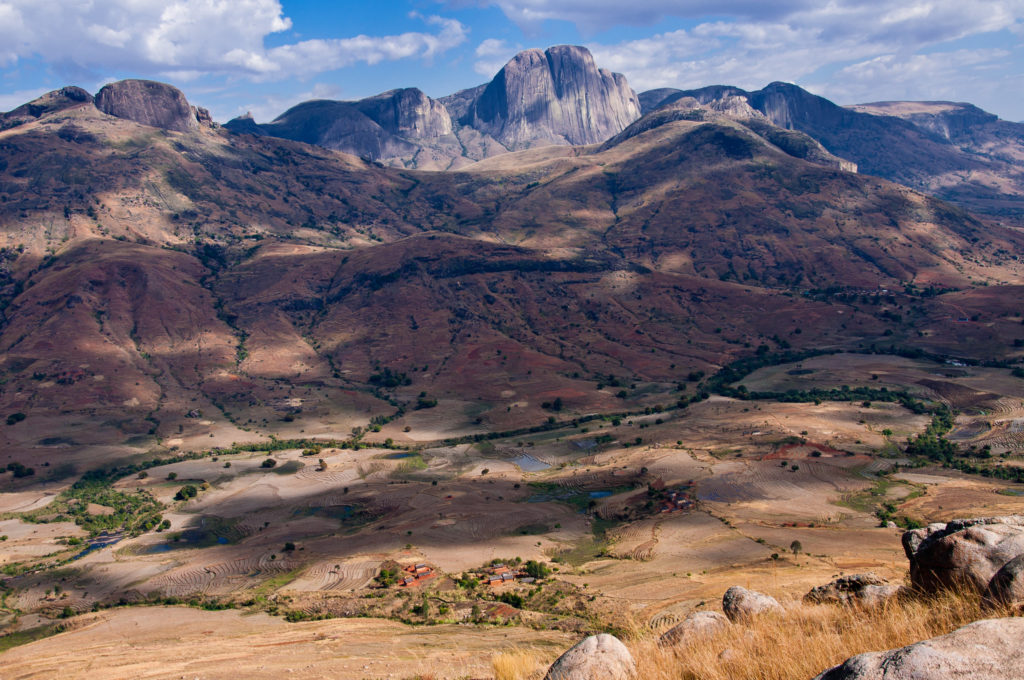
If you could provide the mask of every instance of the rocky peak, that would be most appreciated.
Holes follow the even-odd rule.
[[[808,126],[835,126],[842,125],[849,112],[823,97],[816,96],[794,84],[779,82],[773,82],[761,90],[748,94],[748,100],[751,106],[762,113],[774,124],[780,127],[801,130]]]
[[[264,134],[308,143],[374,160],[396,158],[409,155],[415,152],[415,146],[384,129],[381,125],[358,109],[355,102],[324,100],[313,100],[296,105],[270,123],[258,127]],[[253,124],[236,118],[225,126],[234,131],[252,132]]]
[[[45,94],[34,100],[18,107],[10,112],[0,116],[0,129],[6,129],[30,122],[48,114],[82,105],[94,101],[92,95],[84,89],[73,86],[68,86]]]
[[[603,141],[620,132],[640,116],[639,100],[623,76],[597,67],[590,52],[584,47],[562,45],[543,51],[537,49],[527,50],[514,56],[487,86],[469,108],[462,122],[493,137],[510,148],[530,146],[540,143],[588,144]]]
[[[884,101],[852,106],[852,110],[869,114],[893,116],[909,121],[918,127],[949,141],[955,141],[970,134],[979,128],[999,121],[997,116],[968,103],[937,101],[911,102],[902,101]]]
[[[452,133],[452,124],[448,111],[443,104],[430,98],[416,87],[393,90],[355,102],[354,106],[365,115],[372,119],[385,130],[400,137],[419,138],[433,138]]]
[[[184,132],[200,128],[200,111],[191,106],[181,91],[167,84],[144,80],[124,80],[104,86],[95,97],[96,107],[103,112],[116,117],[127,119],[143,124],[168,130]],[[209,114],[202,109],[203,118],[209,121]]]

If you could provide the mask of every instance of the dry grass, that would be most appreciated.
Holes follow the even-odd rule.
[[[540,655],[535,651],[528,649],[513,649],[513,650],[496,654],[492,658],[492,665],[495,675],[495,680],[531,680],[540,676],[547,667]]]
[[[983,610],[976,596],[950,593],[931,599],[893,603],[875,611],[793,603],[781,615],[763,616],[748,624],[731,626],[721,633],[674,650],[659,648],[655,640],[643,640],[632,645],[640,677],[652,680],[773,680],[808,679],[852,656],[865,652],[892,649],[950,632],[975,620],[1009,615],[1007,611]]]

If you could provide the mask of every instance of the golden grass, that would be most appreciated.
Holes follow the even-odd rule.
[[[640,640],[632,645],[640,677],[652,680],[806,680],[852,656],[866,652],[887,650],[948,633],[975,620],[1007,616],[1007,610],[983,610],[976,595],[949,593],[930,599],[891,603],[875,611],[823,605],[790,604],[782,614],[761,616],[748,624],[730,626],[727,630],[684,647],[665,649],[659,648],[655,639]]]
[[[509,651],[496,654],[492,657],[492,665],[495,675],[495,680],[531,680],[542,675],[547,666],[539,654],[532,650],[526,649],[514,649]]]

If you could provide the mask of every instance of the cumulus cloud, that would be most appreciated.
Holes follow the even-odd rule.
[[[101,2],[17,0],[0,0],[0,66],[11,66],[23,59],[39,57],[65,74],[78,75],[130,70],[138,73],[194,75],[214,73],[263,78],[285,78],[333,70],[359,62],[369,63],[413,57],[430,58],[465,41],[467,30],[460,22],[435,16],[423,19],[434,31],[323,40],[309,40],[268,48],[263,44],[266,37],[290,30],[292,21],[284,15],[279,0],[105,0]]]
[[[620,0],[480,0],[484,4],[497,6],[513,21],[524,27],[550,20],[570,21],[584,30],[599,30],[621,25],[648,25],[668,17],[700,20],[715,17],[754,22],[793,21],[797,23],[827,26],[836,32],[885,30],[898,26],[902,28],[922,27],[926,31],[950,35],[980,26],[1002,26],[1014,23],[1024,3],[1019,0],[904,0],[896,4],[890,0],[772,0],[637,0],[625,3]]]
[[[622,2],[618,0],[492,0],[486,3],[499,7],[509,19],[526,28],[548,20],[569,21],[587,31],[603,29],[618,25],[648,25],[668,16],[681,17],[732,16],[763,20],[772,20],[800,10],[812,8],[817,4],[814,0],[642,0],[635,2]]]
[[[241,105],[225,110],[222,119],[226,120],[247,113],[251,115],[256,122],[263,123],[270,122],[293,106],[306,101],[323,99],[338,100],[342,99],[344,95],[342,88],[332,83],[314,83],[312,87],[303,91],[290,93],[286,95],[263,95],[245,105]]]
[[[864,102],[878,98],[878,83],[884,83],[887,91],[886,98],[914,100],[949,100],[962,99],[965,92],[971,93],[971,98],[977,101],[1007,90],[1012,92],[1019,89],[1022,76],[1016,74],[1007,78],[994,72],[1012,55],[1009,51],[1000,49],[961,50],[904,56],[888,54],[861,61],[840,69],[830,81],[812,86],[833,98],[847,102]]]
[[[494,39],[486,39],[479,44],[475,51],[474,69],[476,73],[491,78],[516,54],[523,49],[519,44],[513,45],[504,40]]]
[[[644,39],[589,45],[599,63],[625,74],[637,91],[664,86],[684,88],[720,83],[755,89],[775,79],[799,83],[811,78],[820,79],[820,73],[835,71],[826,81],[808,86],[815,91],[845,101],[860,101],[862,96],[887,97],[921,96],[931,98],[957,95],[963,98],[971,98],[971,81],[985,70],[1012,69],[1012,54],[997,50],[965,50],[952,43],[960,39],[1003,31],[1020,32],[1024,0],[912,0],[900,3],[878,0],[833,0],[827,3],[787,2],[760,9],[751,3],[722,1],[714,19],[697,24],[688,29],[661,33]],[[575,5],[537,0],[497,0],[518,6],[509,16],[539,16],[544,6],[550,18],[575,21]],[[676,3],[638,0],[641,12],[699,18],[709,3],[684,1]],[[595,16],[578,21],[602,21],[603,0],[594,0]],[[610,8],[607,17],[616,16]]]

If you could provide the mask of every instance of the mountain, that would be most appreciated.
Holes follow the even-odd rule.
[[[490,83],[435,100],[414,88],[395,90],[354,102],[318,101],[300,103],[269,124],[258,125],[250,118],[236,118],[224,126],[237,133],[264,134],[318,145],[397,166],[424,169],[453,169],[510,150],[550,144],[570,145],[600,143],[623,129],[641,115],[639,102],[623,76],[598,68],[588,50],[580,46],[556,46],[544,51],[530,49],[515,56]]]
[[[508,148],[522,148],[544,143],[583,145],[601,142],[619,132],[641,115],[639,101],[623,76],[597,67],[590,52],[583,47],[562,45],[542,51],[534,49],[519,53],[504,67],[471,104],[461,122],[492,136]]]
[[[210,116],[206,110],[190,106],[183,93],[171,86],[161,83],[143,80],[124,80],[104,86],[96,95],[95,104],[100,111],[117,117],[160,128],[182,132],[198,128],[201,124],[210,122]]]
[[[849,171],[803,134],[721,116],[649,115],[603,145],[538,147],[494,156],[460,171],[443,173],[390,168],[307,143],[201,125],[177,132],[106,114],[87,101],[57,92],[43,97],[0,142],[0,413],[27,415],[1,431],[4,460],[49,461],[62,470],[171,447],[190,449],[277,437],[343,436],[373,418],[394,419],[396,440],[528,428],[547,417],[541,403],[558,395],[569,413],[607,412],[642,406],[695,370],[708,372],[763,345],[809,348],[903,344],[988,358],[1004,356],[1020,333],[1017,313],[1020,279],[1021,236],[901,185]],[[392,95],[357,113],[381,128],[424,135],[440,132],[432,105],[413,118],[393,114],[404,98]],[[434,400],[443,430],[402,432],[420,397]],[[154,99],[126,110],[138,118],[155,109],[166,94],[156,89]],[[987,323],[952,325],[948,317],[983,313]],[[639,387],[618,397],[609,382]]]
[[[735,87],[715,86],[689,91],[659,89],[641,95],[645,113],[664,107],[689,104],[689,108],[725,112],[741,121],[754,116],[782,128],[802,131],[817,140],[831,153],[856,163],[860,171],[896,181],[956,203],[971,210],[1020,223],[1024,222],[1024,172],[1018,163],[1024,143],[1024,126],[1000,120],[974,107],[936,103],[887,103],[844,108],[791,84],[775,82],[758,91],[748,92]]]
[[[849,108],[857,111],[882,116],[893,116],[910,122],[924,130],[946,140],[963,151],[981,156],[994,158],[1005,162],[1018,164],[1024,161],[1024,124],[1001,120],[996,116],[968,103],[944,102],[919,102],[892,101],[857,105]]]

